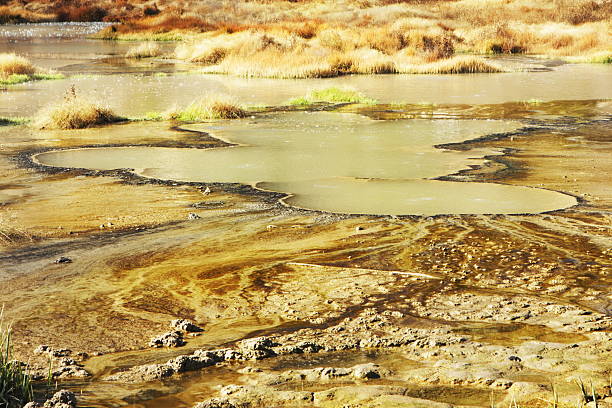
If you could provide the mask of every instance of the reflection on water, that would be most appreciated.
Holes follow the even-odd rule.
[[[484,161],[483,156],[495,152],[451,151],[434,148],[437,144],[455,142],[491,134],[516,130],[517,122],[474,120],[416,120],[374,121],[355,114],[323,113],[285,113],[269,115],[256,119],[220,123],[216,126],[191,126],[238,144],[231,147],[212,149],[184,149],[141,147],[81,149],[39,154],[35,158],[44,165],[105,170],[128,168],[145,177],[179,181],[237,183],[250,184],[264,189],[293,194],[286,202],[299,207],[342,213],[429,215],[451,213],[534,213],[568,207],[577,203],[573,197],[547,190],[483,183],[459,183],[424,180],[453,173]],[[92,132],[105,132],[99,128]]]

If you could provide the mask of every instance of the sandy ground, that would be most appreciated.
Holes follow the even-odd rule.
[[[0,157],[2,194],[9,197],[0,211],[4,247],[0,255],[0,300],[14,328],[18,356],[45,367],[47,358],[32,352],[40,344],[89,354],[83,367],[95,376],[84,397],[92,406],[114,406],[133,402],[140,406],[188,406],[214,396],[208,407],[275,404],[282,406],[438,406],[433,403],[488,407],[491,389],[506,405],[514,398],[537,407],[537,398],[551,398],[551,380],[565,402],[572,403],[580,396],[574,380],[592,381],[602,398],[611,391],[605,388],[612,365],[610,341],[610,272],[612,191],[609,187],[611,136],[607,105],[584,102],[567,111],[554,128],[541,128],[512,139],[486,140],[454,148],[494,147],[512,149],[487,167],[453,176],[457,180],[486,180],[558,190],[581,198],[580,206],[543,215],[406,217],[342,216],[284,208],[275,199],[238,186],[214,186],[204,195],[205,186],[147,182],[123,172],[100,174],[77,170],[59,172],[30,166],[29,153],[51,148],[99,145],[143,145],[207,147],[216,143],[205,135],[172,130],[168,123],[119,125],[111,128],[107,140],[90,131],[43,133],[15,127],[0,129],[4,141]],[[235,341],[263,334],[273,337],[280,346],[266,347],[281,356],[250,363],[255,374],[245,374],[245,359],[218,360],[201,374],[172,374],[170,383],[138,375],[141,364],[162,363],[178,355],[227,346],[249,351]],[[190,318],[205,330],[178,349],[149,349],[146,344],[154,336],[169,330],[170,319]],[[305,367],[349,367],[365,361],[379,364],[377,380],[352,373],[336,377],[319,373],[285,373],[302,362]],[[488,106],[449,113],[468,117],[507,116],[505,106]],[[286,348],[307,340],[322,346],[318,353],[295,354]],[[98,379],[134,366],[118,383],[98,383]],[[531,107],[518,115],[535,122],[548,111]],[[72,259],[71,263],[53,263],[62,256]],[[197,213],[201,218],[188,221],[188,213]],[[403,115],[419,114],[407,106]],[[392,113],[368,112],[378,118]]]

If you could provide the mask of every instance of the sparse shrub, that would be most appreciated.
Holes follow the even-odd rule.
[[[425,60],[430,62],[442,59],[450,58],[454,53],[454,45],[452,40],[449,36],[445,35],[439,36],[423,36],[422,50],[425,56]]]
[[[57,106],[51,106],[44,109],[40,113],[36,122],[37,127],[44,129],[81,129],[116,122],[123,119],[113,113],[109,108],[98,105],[78,96],[73,85],[67,93],[62,102]]]

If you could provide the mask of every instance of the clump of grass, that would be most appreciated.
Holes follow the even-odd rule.
[[[114,114],[109,108],[98,105],[78,96],[73,85],[67,93],[63,100],[59,105],[46,108],[39,115],[36,125],[42,129],[79,129],[111,123],[123,120],[124,119]]]
[[[0,75],[7,77],[11,75],[32,75],[35,73],[36,69],[32,63],[26,58],[13,53],[2,53],[0,56]]]
[[[3,323],[3,310],[0,310],[0,406],[8,408],[19,408],[28,402],[33,401],[33,393],[32,382],[30,377],[20,362],[14,360],[13,356],[11,327],[6,327]]]
[[[65,77],[62,74],[50,72],[43,72],[32,64],[27,58],[11,53],[2,53],[0,56],[0,85],[14,85],[34,80],[38,80],[61,79]]]
[[[129,49],[126,54],[126,58],[136,58],[138,59],[143,58],[147,58],[156,57],[161,55],[161,49],[159,45],[153,42],[145,42]]]
[[[420,74],[456,74],[479,73],[495,73],[506,72],[503,68],[480,57],[468,56],[458,56],[455,57],[425,64],[398,63],[396,66],[399,73]]]
[[[247,113],[244,108],[226,96],[213,95],[209,95],[197,101],[193,102],[184,109],[171,112],[167,115],[168,119],[183,121],[198,121],[214,119],[234,119],[246,117]]]
[[[347,103],[370,104],[375,104],[377,101],[362,94],[357,91],[349,89],[343,89],[334,87],[324,89],[312,90],[309,94],[303,97],[293,99],[289,101],[289,104],[298,106],[303,105],[308,105],[316,103]]]
[[[6,77],[0,76],[0,85],[15,85],[27,82],[31,80],[31,76],[24,74],[10,74],[12,75],[4,76]]]

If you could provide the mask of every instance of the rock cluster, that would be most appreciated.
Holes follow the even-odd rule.
[[[66,390],[61,390],[56,392],[53,396],[42,404],[35,402],[31,402],[25,405],[23,408],[76,408],[77,404],[77,401],[74,393]]]
[[[157,336],[150,340],[149,345],[151,347],[178,347],[182,346],[186,344],[183,338],[183,335],[181,331],[170,331]]]
[[[39,345],[34,351],[35,354],[46,354],[51,358],[55,358],[55,364],[52,364],[51,377],[55,379],[78,378],[83,378],[91,376],[78,361],[70,357],[69,357],[73,352],[69,349],[56,349],[46,345]],[[40,380],[48,376],[48,370],[38,371],[40,372],[32,372],[31,375],[35,380]],[[77,356],[86,357],[86,353],[78,353]]]
[[[183,319],[175,319],[177,320],[172,320],[170,325],[177,330],[187,332],[197,333],[198,332],[202,332],[203,330],[202,328],[196,325],[196,324],[189,320]]]

